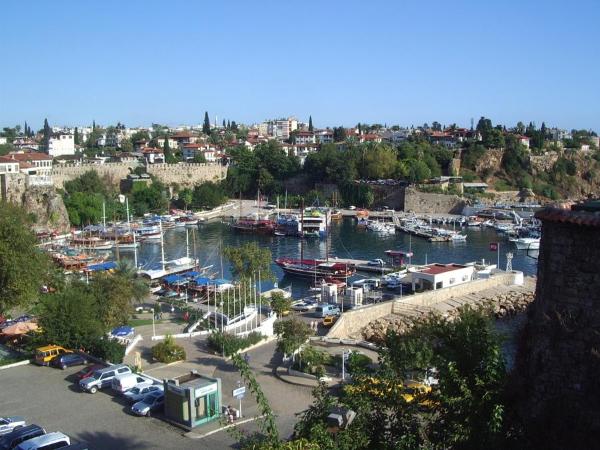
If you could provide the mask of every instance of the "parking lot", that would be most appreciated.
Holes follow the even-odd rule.
[[[156,418],[137,417],[129,413],[129,405],[123,400],[113,394],[111,389],[105,389],[93,395],[81,392],[75,383],[73,376],[82,366],[73,367],[64,371],[57,369],[32,365],[26,365],[0,371],[0,415],[20,415],[25,417],[28,423],[35,423],[45,428],[47,432],[61,431],[71,437],[74,442],[86,441],[92,449],[195,449],[199,447],[211,449],[219,449],[231,447],[235,442],[227,432],[221,432],[198,441],[184,436],[185,431]]]

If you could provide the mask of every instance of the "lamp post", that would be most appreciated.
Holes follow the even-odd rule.
[[[222,343],[222,355],[223,359],[225,357],[224,348],[224,325],[223,318],[224,320],[223,313],[223,302],[222,299],[219,305],[220,306],[221,320],[221,329],[222,337],[221,335]]]

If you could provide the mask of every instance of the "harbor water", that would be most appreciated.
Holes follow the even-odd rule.
[[[274,259],[280,257],[300,258],[302,249],[305,258],[326,258],[328,251],[330,257],[349,258],[369,260],[376,258],[386,259],[384,250],[395,250],[412,251],[414,255],[411,260],[411,264],[440,263],[464,263],[484,260],[492,264],[496,264],[498,253],[490,251],[490,243],[499,242],[500,269],[506,268],[506,252],[513,252],[512,269],[522,271],[527,275],[535,275],[537,270],[537,252],[518,250],[502,235],[490,228],[466,227],[461,231],[468,236],[466,242],[432,242],[397,231],[395,235],[381,235],[356,226],[356,220],[346,219],[338,222],[332,222],[327,238],[308,238],[284,237],[239,233],[230,228],[228,224],[215,221],[202,224],[192,230],[188,228],[189,245],[186,245],[186,228],[178,228],[167,230],[164,235],[164,251],[166,260],[185,256],[187,246],[191,257],[195,254],[200,261],[201,266],[213,265],[210,272],[219,278],[231,278],[228,262],[221,255],[220,249],[229,246],[237,246],[254,241],[259,245],[270,249]],[[291,286],[294,297],[303,296],[311,281],[285,276],[279,267],[273,264],[272,270],[280,287]],[[142,244],[138,250],[138,265],[146,266],[159,263],[161,259],[161,248],[159,242]],[[120,251],[120,258],[133,261],[133,251]],[[273,283],[263,283],[263,289],[271,287]],[[364,275],[372,278],[376,274]],[[355,279],[364,277],[359,274]]]

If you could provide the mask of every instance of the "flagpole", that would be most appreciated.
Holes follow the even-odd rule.
[[[498,240],[497,247],[497,269],[500,270],[500,243]]]

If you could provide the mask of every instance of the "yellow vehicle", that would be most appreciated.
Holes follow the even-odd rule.
[[[402,397],[407,403],[411,403],[417,398],[420,405],[430,406],[430,402],[427,398],[428,394],[432,391],[431,387],[423,383],[417,381],[411,380],[404,381],[395,385],[391,382],[374,377],[368,377],[357,383],[345,386],[344,389],[347,393],[352,393],[365,392],[374,397],[382,398],[391,395],[395,389],[399,389]]]
[[[43,365],[47,366],[53,358],[63,354],[70,353],[74,352],[57,345],[48,345],[41,347],[37,348],[35,354],[35,363],[39,365]]]
[[[326,316],[323,320],[322,322],[323,326],[328,327],[332,326],[335,322],[336,322],[337,318],[336,316]]]

